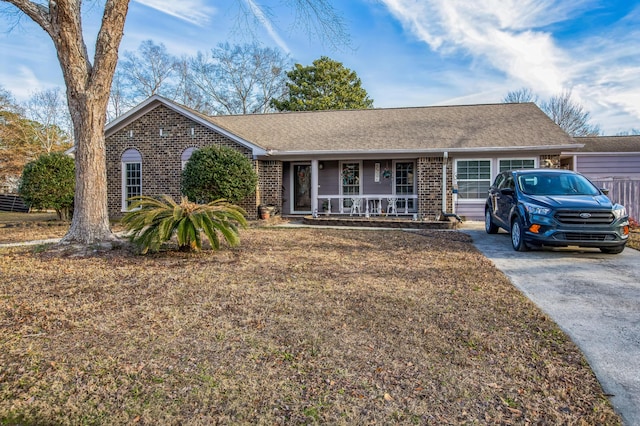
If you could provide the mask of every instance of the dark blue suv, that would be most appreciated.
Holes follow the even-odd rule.
[[[568,170],[552,169],[527,169],[502,172],[496,178],[489,192],[485,208],[485,229],[488,234],[497,233],[500,227],[510,232],[513,248],[518,251],[524,251],[533,246],[567,246],[596,247],[605,253],[617,254],[623,251],[628,238],[629,230],[628,216],[623,205],[611,203],[604,190],[598,188],[582,175]]]

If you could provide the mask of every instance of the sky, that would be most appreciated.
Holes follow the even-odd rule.
[[[640,128],[640,0],[327,0],[343,20],[346,37],[341,37],[338,44],[297,20],[289,5],[294,1],[262,0],[131,0],[120,51],[136,51],[141,42],[147,40],[164,44],[171,54],[178,56],[207,52],[221,43],[239,44],[257,41],[264,47],[279,48],[296,63],[308,65],[322,56],[328,56],[357,73],[376,108],[499,103],[508,92],[527,87],[543,100],[566,91],[591,114],[590,124],[599,126],[604,135],[612,135]],[[7,13],[12,6],[2,6],[0,20],[0,85],[14,95],[18,101],[25,101],[36,91],[64,86],[53,44],[44,31],[24,17],[19,20]],[[100,22],[102,1],[86,2],[84,20],[87,45],[90,51]],[[246,25],[242,10],[251,12],[255,18]]]

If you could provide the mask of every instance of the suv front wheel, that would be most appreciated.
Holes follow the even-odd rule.
[[[511,225],[511,239],[514,250],[522,252],[528,251],[528,247],[524,240],[524,227],[522,221],[520,217],[515,217]]]
[[[499,231],[499,227],[494,224],[491,216],[491,212],[489,208],[488,207],[485,211],[485,227],[486,233],[491,234],[495,234]]]

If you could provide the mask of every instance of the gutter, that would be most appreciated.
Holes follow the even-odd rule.
[[[446,218],[455,217],[460,224],[463,220],[455,213],[447,213],[447,168],[448,152],[444,151],[443,155],[442,178],[442,216]]]
[[[442,148],[430,148],[428,149],[403,149],[391,150],[387,149],[373,150],[369,149],[351,150],[299,150],[291,151],[272,149],[266,150],[265,155],[267,156],[308,158],[310,156],[325,156],[329,158],[341,157],[352,158],[356,156],[403,155],[409,154],[414,155],[442,153]],[[534,151],[563,150],[568,150],[582,148],[583,144],[563,144],[561,145],[516,146],[506,147],[484,147],[476,148],[472,147],[447,149],[447,153],[482,153],[495,152]]]

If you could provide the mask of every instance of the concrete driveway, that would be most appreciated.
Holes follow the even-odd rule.
[[[464,225],[461,230],[471,236],[475,246],[503,272],[517,288],[553,319],[581,349],[617,412],[622,416],[625,425],[640,425],[640,252],[627,248],[620,255],[606,255],[595,249],[564,248],[560,249],[544,249],[526,252],[517,252],[512,249],[509,235],[502,230],[496,235],[485,234],[483,222],[472,222]]]

